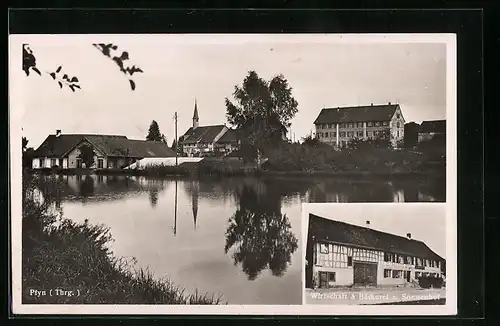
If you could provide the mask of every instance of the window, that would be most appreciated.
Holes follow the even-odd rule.
[[[406,260],[405,263],[407,264],[411,264],[412,262],[412,258],[408,256],[407,256],[405,260]]]
[[[383,126],[389,126],[389,122],[388,121],[384,121],[383,124]]]
[[[330,272],[328,277],[330,283],[331,282],[336,282],[336,273],[334,272]]]
[[[77,161],[77,168],[82,168],[82,162],[83,164],[82,159],[78,158],[77,158],[76,163]]]
[[[101,168],[101,170],[104,166],[104,160],[101,158],[99,158],[98,161],[98,168]]]
[[[45,159],[41,158],[40,157],[39,162],[40,168],[43,168],[45,164]]]
[[[363,123],[362,122],[358,122],[358,127],[361,128],[363,127]]]
[[[345,137],[346,136],[346,132],[340,132],[340,137]]]
[[[327,244],[320,244],[320,253],[327,254],[329,254],[329,249]]]
[[[349,128],[354,128],[355,125],[352,123],[350,123],[349,126]]]
[[[353,137],[354,136],[354,132],[350,131],[351,132],[347,132],[347,136],[349,137]]]
[[[401,123],[397,122],[397,128],[400,128],[400,124]]]
[[[397,112],[396,116],[399,120],[400,117],[400,114],[398,113]]]
[[[375,126],[378,127],[380,126],[380,122],[376,121],[378,122],[375,122]]]
[[[368,137],[371,137],[372,136],[372,132],[370,131],[368,131],[367,134]]]
[[[384,269],[384,278],[391,278],[392,274],[391,272],[393,272],[389,269]]]
[[[347,266],[352,266],[353,261],[352,256],[348,256],[347,262]]]
[[[372,127],[373,125],[373,124],[370,120],[367,124],[368,127]]]
[[[393,278],[401,278],[402,276],[402,271],[400,270],[393,270],[392,277]]]
[[[332,138],[336,138],[336,132],[331,132],[331,136]]]
[[[363,137],[363,131],[358,131],[357,134],[358,137]]]

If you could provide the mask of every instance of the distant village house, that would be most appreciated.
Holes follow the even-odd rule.
[[[78,134],[62,134],[61,130],[57,130],[56,134],[50,135],[44,141],[33,153],[32,166],[33,169],[58,167],[65,169],[70,168],[123,168],[143,158],[152,157],[171,157],[175,156],[175,152],[170,149],[167,144],[161,142],[137,140],[128,139],[126,136],[114,135]],[[80,148],[85,145],[91,147],[95,153],[94,158],[94,163],[91,167],[86,167],[84,162],[79,158]]]
[[[240,142],[237,130],[231,129],[224,124],[218,125],[199,126],[199,117],[198,113],[197,102],[195,101],[194,113],[192,118],[193,122],[192,126],[180,137],[179,142],[182,146],[184,154],[189,157],[216,156],[224,156],[238,149]]]
[[[306,254],[306,288],[328,288],[340,286],[403,286],[417,281],[419,277],[426,276],[444,278],[445,272],[445,259],[434,252],[422,241],[412,239],[410,233],[405,237],[375,230],[369,227],[362,227],[324,218],[310,213],[309,218],[309,227]]]
[[[420,142],[433,139],[436,136],[446,136],[446,120],[433,120],[431,121],[423,121],[420,125],[418,132],[418,142]]]
[[[336,108],[323,108],[314,123],[316,131],[316,138],[320,141],[338,148],[346,147],[352,139],[360,139],[367,140],[385,136],[389,137],[393,147],[397,144],[404,139],[404,127],[405,121],[399,104],[393,104],[389,103],[385,105],[377,105]]]

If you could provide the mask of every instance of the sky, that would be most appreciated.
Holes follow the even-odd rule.
[[[416,43],[410,39],[405,42],[343,42],[336,36],[310,34],[294,35],[167,35],[117,35],[55,36],[29,39],[29,44],[37,59],[37,67],[43,71],[54,71],[60,64],[66,74],[79,77],[82,90],[74,93],[67,89],[60,89],[50,76],[32,74],[27,78],[20,67],[20,60],[12,60],[17,66],[11,68],[10,74],[18,76],[17,93],[23,100],[14,108],[19,116],[23,135],[29,139],[29,145],[36,148],[49,135],[60,129],[65,133],[92,133],[124,135],[132,139],[144,139],[152,119],[156,120],[170,144],[174,138],[174,112],[178,111],[178,137],[191,126],[195,99],[197,100],[201,126],[226,123],[225,97],[231,98],[235,85],[241,85],[249,70],[254,70],[267,81],[277,74],[283,74],[293,89],[292,93],[298,103],[298,112],[291,122],[291,136],[299,140],[313,130],[313,122],[322,108],[391,103],[400,103],[406,122],[446,118],[446,44],[437,42]],[[145,72],[134,78],[137,89],[132,92],[127,79],[112,60],[104,56],[92,46],[93,42],[113,43],[129,53],[130,63],[139,67]],[[22,37],[19,35],[17,46],[20,57]],[[11,40],[11,53],[15,53],[14,44]]]
[[[446,259],[447,255],[447,233],[450,229],[446,225],[446,204],[432,203],[377,204],[373,203],[364,203],[362,204],[338,204],[334,205],[322,204],[308,204],[303,206],[307,216],[310,213],[326,218],[364,227],[366,227],[366,221],[370,221],[370,228],[384,232],[406,237],[407,233],[411,233],[412,239],[423,241],[430,248],[442,257]]]

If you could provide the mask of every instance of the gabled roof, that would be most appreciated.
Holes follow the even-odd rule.
[[[389,104],[385,105],[376,105],[352,107],[334,108],[323,108],[313,124],[356,122],[375,121],[389,121],[392,117],[399,106],[399,104]]]
[[[419,131],[421,133],[428,133],[432,132],[437,133],[445,133],[446,131],[446,120],[434,120],[432,121],[423,121],[420,126]]]
[[[241,138],[241,131],[234,129],[229,129],[218,141],[218,143],[237,143]]]
[[[83,134],[64,134],[59,136],[53,135],[49,135],[46,139],[33,155],[37,157],[61,157],[66,154],[82,141],[86,140],[92,144],[100,151],[107,156],[124,157],[170,157],[175,156],[175,152],[170,149],[167,144],[160,142],[136,140],[129,139],[125,136],[109,135]]]
[[[213,143],[217,135],[222,131],[225,126],[223,125],[213,125],[211,126],[200,126],[193,129],[191,126],[182,137],[182,144],[208,143]]]
[[[445,260],[429,248],[424,242],[371,229],[329,219],[323,218],[313,214],[309,214],[309,236],[314,236],[316,241],[330,241],[348,245],[364,247],[388,252],[430,259]]]

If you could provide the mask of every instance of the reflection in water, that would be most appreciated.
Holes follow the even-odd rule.
[[[300,280],[303,268],[299,265],[302,254],[298,244],[300,240],[300,207],[303,202],[386,202],[445,201],[445,180],[424,181],[410,180],[351,180],[326,178],[229,178],[201,180],[112,176],[40,176],[37,186],[41,198],[63,208],[66,216],[80,222],[87,218],[93,223],[109,225],[115,241],[112,246],[117,257],[132,256],[137,258],[138,263],[154,272],[157,277],[171,276],[176,283],[191,290],[197,289],[203,292],[220,293],[232,304],[301,304]]]
[[[232,247],[234,250],[232,256],[235,265],[240,264],[250,280],[254,280],[262,270],[269,268],[274,276],[282,276],[291,260],[291,256],[296,250],[298,246],[298,240],[291,231],[291,226],[287,216],[280,213],[281,202],[279,196],[265,193],[265,183],[257,183],[257,190],[245,185],[239,194],[239,208],[230,219],[226,234],[226,243],[224,249],[226,254]]]

